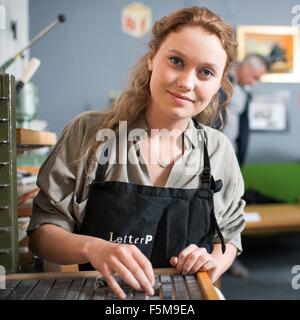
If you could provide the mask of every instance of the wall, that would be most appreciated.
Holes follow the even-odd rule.
[[[60,13],[66,14],[67,20],[65,24],[56,28],[32,48],[32,54],[41,59],[42,64],[35,77],[35,81],[38,85],[40,98],[40,116],[49,121],[49,128],[57,131],[61,130],[66,121],[83,111],[97,107],[102,108],[107,105],[110,90],[120,91],[126,84],[126,74],[137,58],[142,55],[146,48],[147,38],[136,39],[122,32],[121,27],[121,8],[132,2],[121,0],[108,1],[90,0],[86,1],[80,0],[51,0],[41,1],[31,0],[30,5],[30,28],[32,36]],[[156,0],[143,3],[152,4],[154,18],[167,13],[174,8],[182,6],[184,1],[165,1],[161,2]]]
[[[122,32],[120,23],[121,9],[132,1],[120,0],[103,1],[95,0],[30,0],[30,33],[31,37],[47,25],[60,13],[65,13],[67,17],[67,22],[57,27],[31,49],[31,55],[41,59],[42,65],[33,80],[38,85],[40,101],[39,110],[40,118],[47,119],[49,123],[49,129],[59,132],[68,120],[83,111],[106,106],[108,102],[108,94],[110,90],[120,91],[124,87],[127,72],[137,58],[142,55],[145,49],[148,37],[136,39]],[[219,13],[234,26],[241,25],[291,25],[292,16],[291,8],[297,4],[297,0],[255,0],[251,1],[229,0],[177,1],[173,0],[157,1],[141,1],[152,7],[154,20],[177,8],[184,6],[197,5],[205,6]],[[299,130],[300,124],[300,84],[276,84],[264,83],[257,86],[254,92],[271,94],[279,90],[288,90],[290,94],[288,109],[289,130],[282,133],[253,133],[250,141],[249,162],[266,162],[299,161],[300,157]]]
[[[10,58],[18,51],[24,48],[28,44],[29,34],[29,7],[28,0],[0,0],[0,4],[4,6],[6,13],[5,30],[0,30],[0,65]],[[18,59],[7,69],[7,73],[10,73],[14,75],[18,78],[21,74],[28,62],[29,52],[25,52],[23,59]],[[11,28],[11,22],[16,22],[16,38],[15,38]]]

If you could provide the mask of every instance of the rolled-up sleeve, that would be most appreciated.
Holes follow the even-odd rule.
[[[226,243],[232,243],[237,249],[237,255],[241,254],[242,250],[241,234],[245,226],[245,216],[244,212],[245,202],[242,198],[244,191],[244,181],[233,148],[228,139],[224,135],[220,133],[220,141],[222,158],[218,163],[216,177],[223,179],[223,187],[221,191],[215,194],[214,198],[216,218],[222,234]],[[216,234],[214,243],[221,243],[219,238]]]
[[[75,220],[72,214],[72,205],[74,193],[74,175],[70,172],[61,159],[52,154],[41,169],[38,177],[37,184],[40,190],[33,202],[32,215],[30,223],[27,232],[29,233],[44,224],[53,224],[72,232],[73,232],[75,224]]]
[[[74,204],[77,200],[76,191],[79,181],[85,178],[83,173],[78,173],[80,150],[82,143],[84,143],[84,135],[85,129],[83,123],[80,118],[72,121],[66,126],[59,140],[40,169],[37,181],[37,186],[41,189],[33,202],[32,217],[28,228],[27,233],[31,232],[44,224],[54,224],[68,231],[73,232],[78,222],[77,212],[74,209]]]
[[[242,194],[243,186],[241,186],[241,181],[238,181],[235,186],[233,194],[232,193],[232,198],[229,204],[222,214],[222,215],[218,220],[220,221],[219,224],[220,229],[226,243],[230,243],[234,245],[237,249],[237,255],[241,254],[242,252],[241,234],[245,226],[244,209],[245,205],[245,201],[241,199]],[[219,243],[220,241],[219,237],[216,236],[215,243]]]

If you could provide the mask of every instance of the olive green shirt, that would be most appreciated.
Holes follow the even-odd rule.
[[[91,125],[101,118],[101,112],[93,111],[81,114],[67,125],[61,137],[42,166],[38,175],[37,184],[41,190],[34,200],[32,217],[27,232],[32,231],[44,224],[54,224],[71,232],[79,230],[84,217],[90,183],[95,179],[96,165],[87,175],[84,166],[84,158],[80,158],[82,149],[86,144],[91,134]],[[191,119],[184,133],[184,152],[182,158],[177,160],[173,166],[164,187],[194,189],[200,186],[200,175],[203,169],[203,143],[205,138],[210,160],[212,174],[216,180],[220,178],[223,182],[223,189],[214,195],[215,216],[226,243],[232,243],[238,250],[238,254],[242,252],[241,239],[241,233],[245,225],[244,212],[245,203],[241,198],[244,192],[244,183],[232,145],[225,135],[218,131],[207,126],[202,126],[204,130],[197,130],[194,125]],[[113,143],[109,157],[109,162],[105,179],[111,181],[118,181],[144,185],[152,185],[146,165],[139,161],[141,157],[137,152],[137,146],[131,141],[126,142],[126,133],[124,138],[112,139]],[[129,129],[139,128],[144,130],[148,128],[143,113]],[[116,159],[127,159],[127,154],[131,161],[127,163],[117,163]],[[99,147],[97,153],[97,160],[106,143]],[[220,240],[216,235],[215,242],[219,244]]]

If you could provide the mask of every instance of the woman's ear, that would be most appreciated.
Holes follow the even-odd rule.
[[[148,70],[151,71],[153,70],[153,65],[152,56],[151,58],[149,54],[148,59]]]

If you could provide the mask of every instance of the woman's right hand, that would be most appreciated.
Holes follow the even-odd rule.
[[[129,244],[120,244],[114,243],[97,238],[94,238],[88,242],[86,249],[87,259],[95,269],[101,273],[108,285],[118,298],[125,299],[126,295],[114,277],[114,273],[118,274],[122,279],[123,281],[136,290],[145,292],[150,295],[154,294],[153,288],[154,282],[154,274],[152,266],[150,262],[147,258],[135,245]]]

